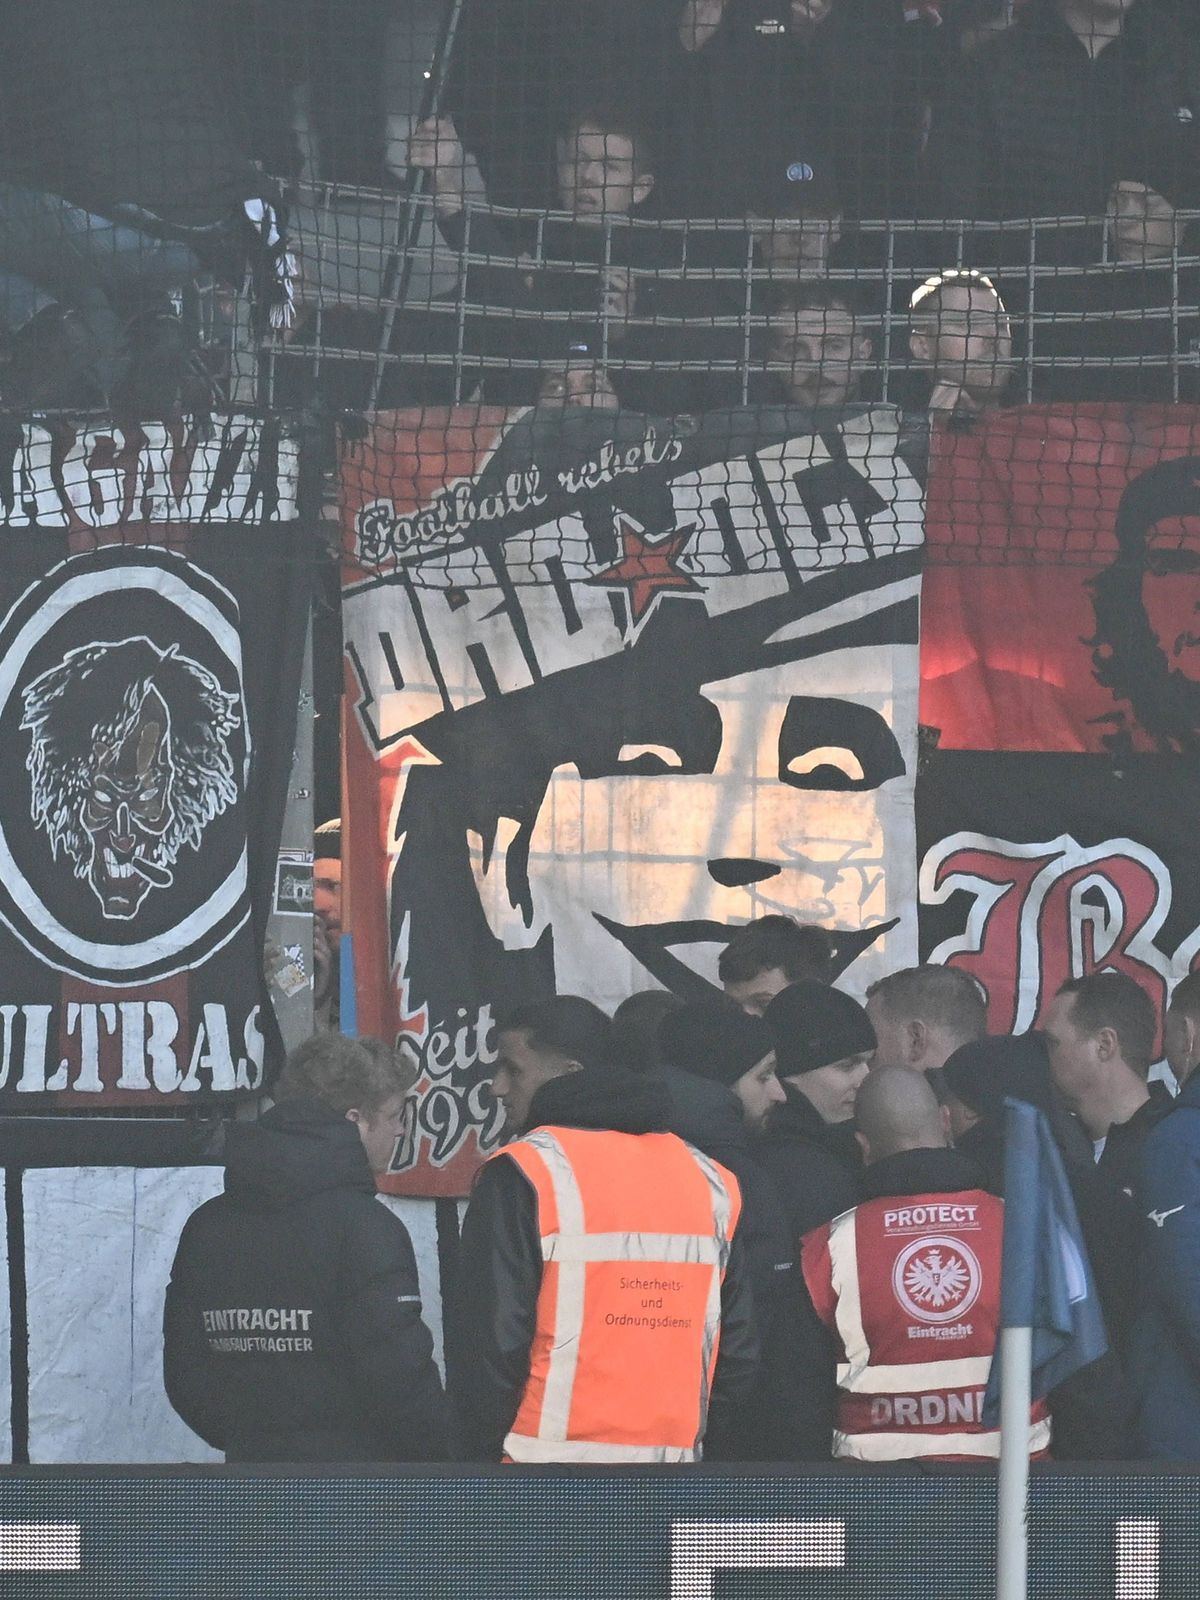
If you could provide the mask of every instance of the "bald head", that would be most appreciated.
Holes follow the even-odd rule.
[[[948,1141],[939,1104],[924,1074],[902,1067],[885,1067],[873,1071],[859,1089],[855,1107],[856,1127],[865,1162],[869,1165],[901,1151],[944,1148]]]

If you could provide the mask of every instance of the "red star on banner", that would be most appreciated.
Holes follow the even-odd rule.
[[[586,580],[591,584],[625,590],[631,624],[639,624],[663,591],[702,592],[702,585],[676,565],[696,527],[694,523],[654,540],[644,538],[644,528],[627,514],[616,512],[613,517],[622,541],[622,556],[616,563]]]

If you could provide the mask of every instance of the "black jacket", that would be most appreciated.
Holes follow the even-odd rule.
[[[771,198],[786,195],[788,166],[803,162],[836,185],[845,212],[858,218],[912,215],[925,104],[937,94],[946,69],[956,67],[957,11],[947,7],[945,27],[905,10],[893,0],[837,0],[831,13],[816,29],[792,30],[789,0],[730,0],[719,29],[700,49],[682,56],[680,72],[683,117],[675,165],[679,197],[696,214],[740,215],[749,203],[766,215],[773,214]]]
[[[762,1162],[759,1141],[750,1137],[735,1097],[724,1085],[678,1068],[663,1067],[658,1075],[670,1095],[669,1129],[735,1174],[742,1192],[742,1212],[739,1226],[753,1297],[761,1357],[753,1388],[737,1411],[709,1428],[705,1445],[706,1460],[764,1460],[789,1459],[794,1453],[783,1425],[788,1412],[786,1400],[794,1372],[796,1247],[776,1185]]]
[[[468,1460],[500,1460],[527,1381],[543,1267],[535,1192],[514,1162],[494,1158],[479,1171],[464,1221],[452,1313],[447,1326],[447,1372],[461,1455]],[[668,1099],[661,1084],[623,1068],[604,1068],[568,1075],[545,1084],[534,1097],[527,1128],[561,1126],[633,1133],[668,1131]],[[709,1428],[722,1429],[752,1383],[758,1359],[758,1344],[741,1232],[735,1234],[723,1286],[720,1347],[709,1408]]]
[[[730,1170],[738,1180],[742,1196],[742,1212],[739,1226],[762,1332],[770,1304],[795,1262],[795,1241],[790,1235],[776,1185],[762,1163],[758,1142],[751,1140],[735,1097],[723,1085],[682,1069],[663,1067],[657,1076],[671,1097],[666,1126],[672,1132]]]
[[[762,1159],[781,1197],[793,1246],[806,1233],[857,1203],[859,1164],[852,1123],[827,1125],[806,1097],[789,1082],[783,1080],[786,1102],[774,1110],[762,1146]]]
[[[207,0],[111,0],[101,7],[88,0],[45,0],[35,8],[21,7],[15,21],[21,43],[0,62],[0,84],[12,133],[6,178],[57,192],[81,207],[107,215],[118,205],[132,203],[179,224],[214,224],[240,200],[262,192],[263,179],[248,159],[249,129],[226,67],[224,47]]]
[[[445,1402],[421,1308],[414,1254],[405,1227],[375,1198],[374,1180],[355,1127],[319,1101],[296,1099],[279,1104],[255,1124],[234,1124],[228,1134],[225,1191],[190,1216],[177,1249],[164,1317],[164,1376],[169,1400],[190,1427],[234,1461],[385,1461],[445,1459]]]
[[[1136,1279],[1138,1222],[1132,1201],[1099,1171],[1075,1120],[1059,1108],[1043,1104],[1058,1142],[1094,1275],[1110,1344],[1109,1353],[1074,1374],[1049,1396],[1054,1425],[1053,1452],[1058,1460],[1113,1459],[1127,1455],[1132,1401],[1125,1375],[1124,1354],[1135,1307],[1130,1287]],[[978,1165],[987,1191],[1004,1197],[1004,1126],[1002,1114],[984,1117],[957,1141],[958,1152]]]
[[[1092,58],[1063,20],[1055,0],[1038,0],[1021,10],[1013,27],[982,45],[960,64],[933,124],[928,157],[932,180],[929,207],[934,216],[1004,218],[1103,215],[1110,185],[1120,176],[1145,180],[1154,163],[1185,166],[1193,162],[1200,114],[1200,72],[1194,47],[1183,39],[1166,8],[1141,0],[1127,14],[1122,34]]]
[[[740,335],[711,327],[714,317],[735,317],[741,309],[740,296],[729,282],[679,275],[686,259],[691,268],[741,267],[745,245],[733,235],[703,231],[653,230],[624,227],[617,218],[611,230],[552,219],[539,229],[545,258],[557,266],[532,266],[539,230],[498,218],[483,208],[440,217],[441,235],[453,249],[493,258],[492,263],[465,267],[465,294],[471,308],[464,318],[463,343],[468,367],[466,386],[480,382],[490,403],[517,405],[535,402],[543,374],[530,366],[471,368],[472,359],[532,363],[551,369],[590,356],[599,366],[604,345],[601,315],[604,264],[635,273],[631,315],[609,318],[606,371],[622,406],[656,415],[734,404],[740,391],[731,374],[675,370],[680,362],[737,359]],[[445,354],[457,341],[458,294],[429,306],[430,349]],[[658,370],[642,371],[625,363],[656,362]],[[519,266],[498,264],[523,256],[529,261]]]
[[[902,1151],[884,1158],[864,1169],[859,1182],[859,1199],[863,1202],[883,1198],[911,1196],[926,1193],[951,1193],[984,1188],[982,1176],[975,1162],[954,1147]]]
[[[1148,1083],[1150,1097],[1130,1119],[1110,1128],[1097,1167],[1100,1174],[1126,1195],[1132,1197],[1138,1181],[1143,1147],[1151,1131],[1173,1107],[1175,1097],[1161,1080]]]
[[[1198,392],[1195,358],[1200,348],[1200,322],[1195,315],[1177,315],[1172,307],[1200,304],[1200,275],[1194,267],[1178,266],[1173,272],[1170,260],[1149,267],[1133,264],[1102,268],[1076,276],[1044,277],[1035,288],[1034,399],[1040,401],[1171,402],[1176,396],[1172,357],[1177,356],[1178,399],[1193,402]],[[1023,308],[1020,296],[1010,296],[1004,284],[1006,303],[1016,322]],[[1183,254],[1194,254],[1198,241],[1184,239]],[[1069,364],[1064,358],[1081,358],[1091,363],[1084,367]]]

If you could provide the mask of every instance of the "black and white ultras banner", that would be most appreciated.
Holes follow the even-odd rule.
[[[0,587],[0,1104],[75,1106],[191,1101],[253,1090],[263,1083],[275,1032],[263,1007],[261,943],[293,739],[306,608],[305,558],[280,521],[295,516],[294,457],[249,421],[178,458],[184,436],[161,440],[165,471],[145,467],[153,443],[92,437],[72,457],[98,493],[63,490],[43,506],[35,494],[25,507],[39,519],[9,528]],[[128,480],[144,470],[159,498],[128,498]],[[253,504],[248,490],[264,470],[273,480],[267,504]]]

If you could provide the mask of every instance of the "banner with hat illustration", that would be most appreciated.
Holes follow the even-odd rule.
[[[296,452],[273,426],[229,417],[214,431],[148,425],[129,432],[15,429],[0,460],[0,517],[6,525],[6,555],[0,578],[0,735],[6,756],[0,824],[0,1103],[91,1112],[100,1106],[188,1105],[257,1090],[264,1083],[277,1035],[261,982],[261,952],[292,750],[307,607],[307,559],[285,522],[295,517]]]
[[[839,929],[839,964],[853,990],[915,956],[913,794],[921,489],[900,452],[896,411],[858,408],[812,432],[812,414],[765,408],[663,422],[629,412],[547,409],[518,413],[464,407],[450,412],[385,415],[343,454],[346,825],[359,1032],[409,1039],[422,1071],[389,1186],[403,1193],[461,1194],[502,1127],[489,1087],[497,1018],[519,1001],[556,992],[582,993],[609,1009],[634,991],[664,986],[690,998],[714,992],[717,957],[732,927],[771,910]]]

